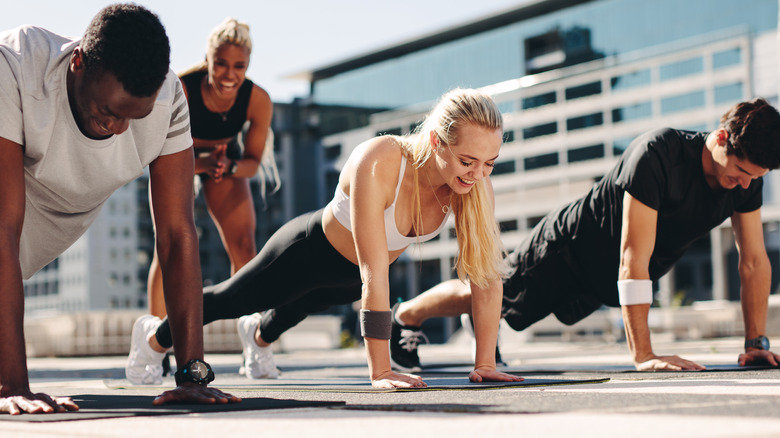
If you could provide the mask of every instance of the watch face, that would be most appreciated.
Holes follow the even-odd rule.
[[[189,368],[189,372],[193,379],[197,379],[199,380],[207,378],[208,374],[208,369],[206,365],[202,362],[193,362]]]

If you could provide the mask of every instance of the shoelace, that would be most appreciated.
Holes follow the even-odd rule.
[[[401,336],[399,343],[403,349],[409,352],[416,350],[419,344],[421,339],[425,341],[426,345],[429,341],[427,337],[421,330],[402,329],[400,334]]]

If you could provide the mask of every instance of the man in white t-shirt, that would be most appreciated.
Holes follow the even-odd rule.
[[[158,254],[163,268],[168,314],[174,327],[177,363],[192,365],[192,371],[208,370],[201,379],[177,379],[181,385],[155,399],[155,405],[175,401],[213,403],[239,400],[206,385],[214,376],[203,360],[201,272],[192,206],[193,157],[187,106],[180,83],[169,67],[170,49],[166,33],[157,16],[142,7],[130,4],[108,6],[94,18],[81,40],[71,40],[37,27],[26,26],[0,33],[0,168],[0,274],[0,411],[12,414],[54,412],[78,409],[73,400],[30,392],[23,331],[24,299],[22,282],[57,257],[82,235],[97,216],[103,204],[115,190],[138,177],[148,164]]]

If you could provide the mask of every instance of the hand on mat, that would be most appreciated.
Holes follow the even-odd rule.
[[[69,411],[75,411],[80,408],[68,397],[51,397],[47,394],[41,393],[34,394],[27,390],[25,393],[19,395],[0,398],[0,413],[7,413],[13,415],[18,415],[22,413],[34,414],[49,413],[57,413]]]
[[[240,398],[223,392],[217,389],[192,383],[185,383],[172,390],[166,391],[153,400],[153,405],[162,405],[167,403],[174,404],[180,403],[211,404],[237,403],[242,402]]]
[[[753,365],[765,365],[778,366],[780,363],[780,355],[764,350],[752,350],[750,351],[739,355],[738,359],[738,363],[740,366]]]
[[[517,381],[515,382],[523,381],[525,378],[497,371],[493,369],[485,367],[479,367],[470,372],[469,376],[469,380],[476,383],[487,382],[510,382]]]
[[[635,366],[638,371],[666,370],[677,371],[687,370],[692,371],[697,371],[706,369],[705,367],[694,362],[682,358],[675,355],[673,356],[657,356],[641,363],[636,363]]]
[[[422,388],[427,387],[427,384],[423,381],[421,377],[415,375],[409,374],[398,373],[390,371],[372,380],[372,387],[377,388]]]

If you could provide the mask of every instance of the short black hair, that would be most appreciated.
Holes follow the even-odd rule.
[[[747,159],[753,164],[762,168],[772,170],[780,167],[780,113],[764,99],[757,98],[750,101],[738,103],[726,112],[721,119],[720,124],[729,134],[727,145],[727,153],[741,159]]]
[[[93,18],[80,43],[80,47],[87,73],[105,71],[113,73],[129,94],[138,97],[146,97],[154,95],[161,87],[169,70],[170,58],[170,47],[168,38],[164,28],[156,14],[141,6],[131,3],[110,5],[103,9]]]

